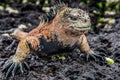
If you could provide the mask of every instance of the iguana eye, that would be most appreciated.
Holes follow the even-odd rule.
[[[76,21],[77,19],[78,18],[74,16],[70,16],[69,15],[68,20]]]

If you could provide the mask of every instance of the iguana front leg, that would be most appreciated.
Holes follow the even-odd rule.
[[[16,39],[21,40],[28,36],[28,33],[25,32],[20,29],[15,29],[15,30],[11,35],[16,38]]]
[[[14,76],[17,70],[20,69],[21,73],[25,72],[24,71],[23,67],[24,68],[25,66],[28,70],[29,68],[26,62],[25,61],[25,60],[30,53],[30,48],[29,44],[31,44],[32,48],[34,49],[38,47],[39,43],[39,41],[37,37],[30,36],[26,37],[26,38],[21,40],[18,45],[15,55],[7,61],[6,62],[4,66],[3,67],[3,71],[5,74],[6,79],[8,77],[10,77],[8,76],[12,74]]]
[[[85,52],[87,55],[87,62],[90,57],[92,57],[96,62],[96,58],[99,58],[101,60],[105,60],[104,54],[95,54],[93,50],[90,49],[87,39],[85,35],[81,35],[80,39],[79,40],[79,44],[80,42],[79,48],[81,52]]]

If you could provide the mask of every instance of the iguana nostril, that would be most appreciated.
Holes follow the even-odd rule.
[[[84,22],[87,22],[87,19],[85,19]]]

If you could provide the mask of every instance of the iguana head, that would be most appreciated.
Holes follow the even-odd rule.
[[[89,13],[87,13],[81,9],[76,8],[62,7],[58,12],[55,18],[57,18],[56,22],[61,26],[65,26],[66,28],[70,28],[76,30],[81,30],[79,31],[83,30],[82,31],[90,29],[91,24],[89,15],[87,14]]]
[[[83,9],[75,8],[71,8],[67,6],[64,4],[58,4],[57,6],[53,6],[51,10],[48,14],[43,16],[43,18],[47,20],[49,24],[50,23],[53,21],[54,21],[54,25],[60,27],[62,26],[63,27],[67,29],[67,28],[70,29],[78,30],[83,31],[90,29],[91,24],[90,19],[90,18],[87,12],[82,10]]]

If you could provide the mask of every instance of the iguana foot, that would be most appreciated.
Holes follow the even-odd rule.
[[[88,59],[93,59],[95,61],[99,60],[100,61],[105,61],[105,54],[99,53],[101,54],[97,54],[93,53],[91,54],[87,54],[86,58],[88,62],[90,60]]]
[[[25,62],[16,62],[11,59],[7,60],[9,61],[6,61],[3,67],[2,73],[3,72],[5,74],[5,78],[8,78],[11,74],[14,78],[14,76],[19,69],[22,74],[23,74],[25,69],[29,69],[28,70],[30,69],[27,63]]]

